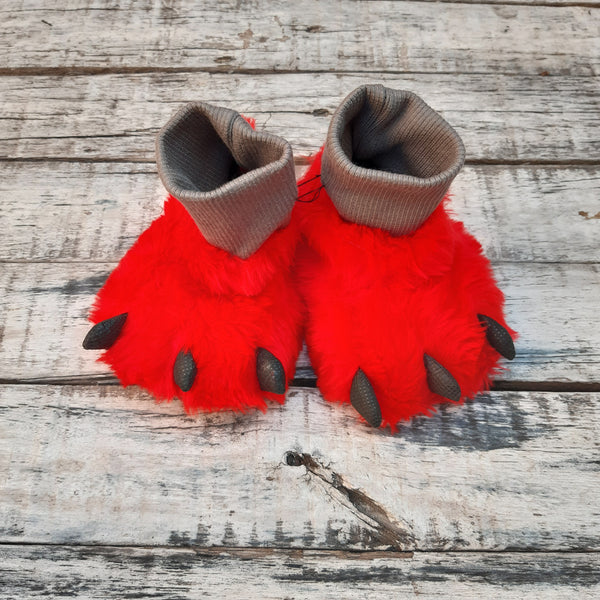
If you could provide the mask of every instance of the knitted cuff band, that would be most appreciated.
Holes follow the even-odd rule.
[[[161,130],[157,137],[157,161],[159,175],[167,191],[184,205],[208,242],[242,258],[249,258],[275,230],[288,224],[297,193],[291,145],[286,140],[270,134],[257,132],[235,111],[203,103],[190,103],[177,112]]]
[[[341,216],[349,221],[387,230],[394,235],[410,234],[423,223],[441,202],[450,184],[464,163],[465,153],[461,139],[452,127],[436,112],[412,92],[392,90],[381,85],[366,85],[358,88],[345,98],[333,115],[324,147],[321,174],[322,183]]]

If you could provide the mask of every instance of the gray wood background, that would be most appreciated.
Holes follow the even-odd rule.
[[[23,0],[0,5],[0,518],[0,598],[406,598],[597,598],[600,594],[599,428],[600,422],[600,16],[598,0],[471,0],[432,2],[345,0],[322,2],[146,0],[140,2]],[[491,391],[460,407],[444,407],[433,419],[416,418],[394,435],[358,424],[351,408],[328,405],[319,395],[305,354],[300,357],[296,382],[285,403],[264,413],[186,416],[178,403],[158,405],[138,388],[122,389],[108,370],[80,347],[92,298],[126,250],[160,212],[164,194],[154,166],[154,136],[173,111],[187,101],[206,100],[256,117],[257,125],[291,140],[299,174],[321,144],[333,110],[346,93],[366,81],[417,92],[457,128],[467,147],[467,164],[453,185],[453,211],[482,242],[506,296],[509,323],[520,332],[517,355]]]

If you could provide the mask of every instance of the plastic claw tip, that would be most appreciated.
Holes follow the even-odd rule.
[[[427,373],[427,382],[431,391],[445,398],[454,402],[459,402],[461,397],[461,390],[456,380],[447,369],[429,355],[424,354],[424,361]]]
[[[284,369],[280,361],[270,352],[263,348],[258,348],[256,352],[256,372],[259,384],[261,390],[276,394],[284,394],[286,389],[286,378]]]
[[[128,313],[124,313],[102,321],[93,326],[84,338],[82,345],[84,349],[108,349],[115,343],[127,318]]]
[[[188,392],[191,388],[194,382],[197,372],[197,367],[191,352],[182,351],[179,352],[174,364],[173,373],[174,381],[181,391]]]
[[[514,360],[516,353],[514,343],[509,333],[505,328],[492,318],[478,313],[478,320],[486,327],[486,336],[487,340],[492,347],[504,357],[510,360]]]
[[[382,418],[380,406],[372,386],[366,374],[359,368],[354,377],[351,385],[350,396],[351,404],[370,426],[377,428],[382,424]]]

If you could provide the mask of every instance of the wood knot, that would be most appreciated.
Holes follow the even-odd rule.
[[[290,451],[285,454],[285,462],[288,466],[292,466],[296,467],[305,464],[304,455],[293,451]]]

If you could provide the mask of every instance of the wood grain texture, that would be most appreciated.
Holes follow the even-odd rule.
[[[315,390],[292,388],[285,406],[276,405],[266,412],[205,414],[194,418],[183,415],[178,403],[155,405],[145,393],[108,386],[0,386],[0,478],[3,487],[0,508],[0,542],[22,543],[301,547],[305,548],[427,550],[599,550],[600,524],[598,513],[600,394],[493,392],[463,406],[447,406],[432,418],[415,418],[394,436],[359,423],[351,407],[326,404]]]
[[[446,118],[464,139],[469,161],[571,162],[600,160],[600,142],[597,133],[600,122],[600,100],[597,79],[582,77],[507,76],[500,74],[402,74],[376,73],[371,70],[367,73],[253,74],[155,73],[83,76],[36,76],[0,77],[0,94],[3,99],[3,112],[0,118],[0,158],[50,158],[62,160],[117,160],[154,162],[154,138],[157,131],[184,102],[201,100],[229,107],[257,118],[257,127],[287,138],[292,144],[298,159],[313,152],[323,143],[331,115],[342,99],[354,88],[365,83],[381,83],[389,87],[414,91]],[[426,6],[422,2],[411,6]]]
[[[6,69],[141,68],[185,68],[231,71],[320,71],[487,72],[577,74],[596,75],[600,61],[599,16],[591,7],[435,3],[429,2],[378,2],[338,0],[333,5],[304,0],[291,3],[280,0],[267,3],[231,1],[215,3],[180,0],[109,3],[91,0],[72,1],[66,11],[49,1],[23,0],[0,13],[5,28],[0,47],[1,66]]]
[[[116,264],[112,263],[4,263],[0,272],[0,379],[12,381],[102,381],[108,373],[106,366],[94,361],[100,353],[81,349],[81,343],[90,326],[86,318],[95,294]],[[598,382],[600,365],[600,330],[594,326],[597,316],[597,292],[600,281],[600,267],[596,264],[574,264],[500,263],[495,265],[495,274],[506,297],[508,322],[521,334],[517,344],[517,357],[497,379],[505,381],[556,382]]]
[[[0,217],[0,261],[118,261],[148,224],[161,213],[165,192],[152,165],[131,163],[113,164],[108,163],[0,162],[0,193],[4,197]],[[482,165],[465,167],[452,186],[453,198],[451,206],[455,214],[481,242],[488,257],[494,262],[600,262],[600,246],[597,242],[600,231],[600,218],[591,218],[600,213],[600,167],[551,167]]]
[[[0,547],[0,577],[3,582],[0,598],[59,598],[63,597],[119,599],[136,597],[175,600],[193,598],[258,598],[269,600],[318,598],[324,600],[378,598],[417,598],[421,600],[447,598],[470,600],[499,597],[509,600],[549,600],[569,598],[596,599],[600,591],[598,579],[599,560],[597,554],[522,553],[518,554],[461,553],[417,553],[411,558],[393,553],[360,553],[355,555],[317,551],[243,550],[227,549],[215,550],[88,547],[24,546]]]

